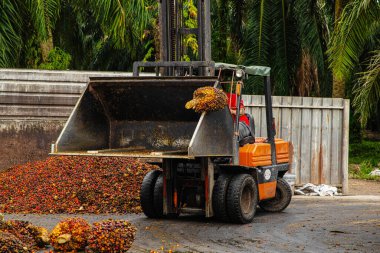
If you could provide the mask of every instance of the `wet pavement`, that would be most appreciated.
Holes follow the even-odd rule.
[[[148,252],[153,249],[162,252],[171,249],[175,252],[270,252],[380,252],[380,196],[313,197],[295,196],[286,211],[279,213],[266,213],[259,209],[252,224],[241,225],[220,223],[212,219],[208,219],[198,216],[182,216],[176,219],[166,220],[160,220],[148,219],[142,215],[131,214],[125,215],[78,215],[91,222],[97,221],[109,218],[129,220],[138,227],[138,231],[135,242],[129,252]],[[18,219],[27,220],[35,224],[51,229],[63,218],[70,215],[58,215],[6,214],[6,219]]]

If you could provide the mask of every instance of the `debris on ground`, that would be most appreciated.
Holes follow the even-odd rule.
[[[125,252],[129,250],[135,238],[136,231],[136,227],[127,221],[119,220],[113,220],[109,219],[104,221],[94,223],[88,239],[88,246],[89,252],[98,253],[114,253]]]
[[[87,240],[92,227],[87,222],[87,221],[82,218],[68,218],[63,220],[57,224],[50,234],[51,244],[54,248],[55,251],[59,251],[68,252],[84,250],[87,244]]]
[[[49,242],[49,237],[47,229],[41,227],[35,226],[29,222],[25,221],[17,220],[10,220],[8,221],[0,220],[0,252],[31,252],[45,247]]]
[[[380,176],[380,169],[376,169],[372,171],[371,171],[370,175],[373,176]]]
[[[56,213],[137,213],[141,212],[139,192],[145,174],[156,167],[140,162],[134,159],[127,158],[107,157],[73,156],[57,156],[41,161],[33,162],[13,167],[4,172],[0,172],[0,212],[11,213],[37,213],[41,214]]]
[[[227,104],[227,97],[223,90],[217,88],[211,87],[202,87],[194,91],[193,95],[193,99],[189,101],[185,104],[186,109],[192,109],[196,111],[194,112],[200,113],[220,110],[224,108]]]
[[[318,196],[330,196],[339,195],[337,187],[332,186],[323,184],[319,185],[315,185],[310,183],[308,183],[296,190],[295,191],[295,195],[299,195]]]

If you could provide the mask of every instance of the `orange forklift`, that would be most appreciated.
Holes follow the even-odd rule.
[[[158,165],[161,169],[150,172],[146,175],[142,183],[140,198],[143,213],[150,218],[177,216],[182,213],[196,213],[226,221],[238,223],[247,223],[252,221],[258,205],[264,210],[271,212],[279,212],[286,208],[291,200],[291,189],[283,178],[284,174],[288,171],[291,151],[290,143],[280,139],[275,139],[275,129],[273,124],[270,76],[270,68],[255,66],[248,67],[225,64],[215,64],[211,58],[210,0],[196,0],[198,7],[198,28],[187,28],[184,21],[184,0],[160,0],[160,25],[161,39],[160,62],[135,62],[133,68],[134,76],[127,78],[91,78],[51,151],[55,155],[118,156],[142,159],[146,162]],[[264,80],[267,132],[267,138],[253,138],[240,140],[238,123],[234,122],[228,106],[221,110],[201,114],[185,109],[186,102],[192,99],[193,93],[198,88],[208,86],[221,88],[220,80],[214,70],[229,71],[236,81],[235,92],[239,101],[244,80],[250,75],[262,76]],[[195,34],[198,42],[197,61],[183,61],[186,50],[183,38],[190,34]],[[140,76],[140,69],[154,70],[155,76]],[[255,129],[252,121],[250,129]]]
[[[258,205],[265,211],[274,212],[279,212],[283,210],[289,205],[292,195],[291,188],[283,178],[289,167],[290,143],[280,139],[275,139],[275,130],[273,122],[272,111],[270,77],[270,68],[258,66],[247,67],[221,63],[217,63],[214,67],[218,71],[229,70],[236,81],[235,92],[237,99],[236,118],[239,118],[241,93],[244,79],[249,75],[258,75],[264,77],[267,127],[268,138],[257,138],[250,136],[240,141],[238,121],[234,123],[228,107],[221,111],[204,113],[199,118],[187,150],[182,152],[178,151],[166,152],[166,154],[179,155],[185,155],[181,158],[173,157],[164,158],[161,165],[162,170],[152,171],[145,176],[141,190],[141,203],[144,214],[151,218],[158,218],[168,216],[176,216],[182,213],[192,213],[203,214],[207,217],[214,216],[223,222],[247,223],[252,221]],[[220,82],[218,78],[212,86],[220,88]],[[253,121],[250,125],[254,129]]]

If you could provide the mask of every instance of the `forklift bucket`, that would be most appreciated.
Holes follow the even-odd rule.
[[[193,93],[197,88],[205,86],[214,86],[218,84],[216,77],[132,77],[130,78],[91,78],[87,86],[60,135],[53,149],[53,154],[61,154],[80,155],[87,154],[107,156],[111,154],[120,156],[151,157],[165,157],[165,155],[172,155],[181,154],[186,157],[225,156],[232,156],[233,148],[233,120],[227,107],[220,111],[198,114],[191,110],[184,109],[186,102],[192,99]]]

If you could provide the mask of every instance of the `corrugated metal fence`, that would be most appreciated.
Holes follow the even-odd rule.
[[[349,100],[333,98],[291,97],[279,97],[273,96],[273,114],[277,130],[277,137],[293,142],[294,154],[292,168],[292,172],[297,175],[296,184],[302,184],[310,182],[316,184],[329,184],[343,187],[343,192],[347,193],[348,173],[348,148],[349,120]],[[243,96],[247,111],[253,115],[256,125],[256,136],[266,136],[266,122],[265,105],[264,96]]]

